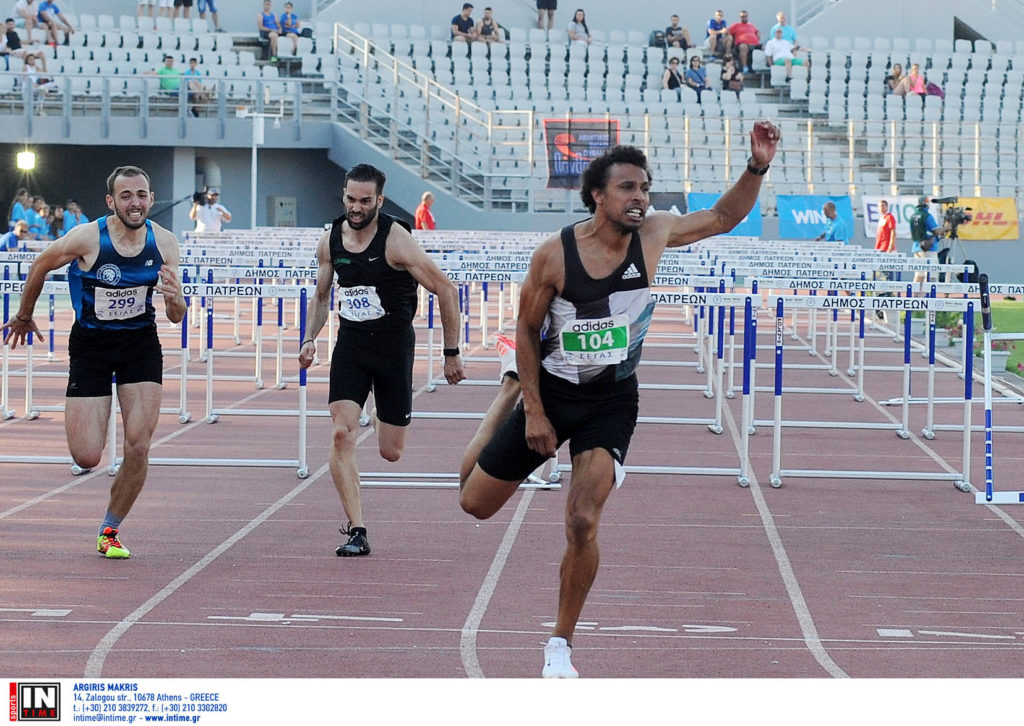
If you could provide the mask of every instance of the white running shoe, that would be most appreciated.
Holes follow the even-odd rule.
[[[552,636],[544,647],[545,663],[542,672],[542,678],[579,678],[578,672],[571,662],[571,647],[564,638]]]
[[[511,375],[518,380],[516,360],[516,351],[515,342],[511,339],[502,335],[496,335],[496,348],[500,358],[501,368],[499,376],[499,382],[503,381],[506,375]]]

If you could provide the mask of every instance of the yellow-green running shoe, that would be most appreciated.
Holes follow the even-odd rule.
[[[98,537],[97,542],[97,548],[98,552],[108,558],[130,558],[130,551],[118,540],[118,530],[107,526]]]

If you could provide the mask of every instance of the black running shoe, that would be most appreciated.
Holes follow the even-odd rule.
[[[349,536],[348,542],[340,546],[336,550],[336,555],[344,557],[366,555],[370,554],[370,547],[368,543],[365,527],[352,527],[350,522],[346,527],[339,530],[343,535]]]

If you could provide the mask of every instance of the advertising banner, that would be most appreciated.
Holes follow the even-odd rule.
[[[678,214],[683,215],[687,213],[686,195],[682,192],[652,192],[649,194],[650,200],[650,210],[656,210],[669,211]]]
[[[889,210],[894,216],[897,224],[896,233],[897,239],[911,239],[909,220],[916,210],[918,195],[892,195],[888,196],[864,195],[862,199],[862,207],[864,223],[864,234],[870,239],[875,239],[880,218],[879,207],[879,201],[884,200],[889,204]],[[942,207],[937,204],[930,204],[929,209],[937,224],[941,225],[943,216]]]
[[[821,209],[828,200],[835,204],[838,217],[845,222],[848,234],[852,237],[856,234],[855,220],[850,198],[846,196],[802,195],[778,195],[777,204],[780,223],[780,239],[814,239],[823,233],[827,219]]]
[[[727,236],[760,237],[762,232],[762,220],[759,199],[750,212]],[[688,207],[691,212],[711,208],[721,195],[720,194],[691,192],[687,198]]]
[[[1019,223],[1016,203],[1013,198],[994,198],[960,197],[956,205],[970,210],[965,213],[972,215],[972,220],[961,224],[958,229],[958,236],[964,240],[1017,240],[1019,236]],[[941,223],[941,218],[936,217],[937,222]]]
[[[547,188],[580,189],[579,177],[592,160],[602,154],[610,147],[619,143],[619,121],[615,119],[594,119],[557,118],[544,120],[545,142],[549,172]]]

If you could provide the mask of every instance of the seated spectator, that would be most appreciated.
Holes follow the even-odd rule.
[[[738,60],[743,73],[750,73],[750,61],[752,50],[761,48],[761,41],[759,32],[755,26],[749,22],[749,13],[745,9],[739,13],[739,21],[728,28],[733,40],[733,45],[738,55]]]
[[[73,199],[69,199],[66,204],[63,216],[63,229],[65,234],[76,226],[87,223],[91,220],[83,212],[77,200]]]
[[[11,205],[8,217],[9,222],[8,229],[12,231],[17,221],[24,221],[26,218],[26,212],[31,203],[31,196],[26,188],[19,188],[16,192],[14,200]]]
[[[792,65],[804,65],[804,60],[795,56],[794,52],[795,48],[793,44],[784,38],[784,32],[782,27],[777,27],[773,36],[764,46],[764,52],[769,64],[786,67],[786,82],[792,81]]]
[[[707,82],[706,72],[702,65],[701,56],[695,55],[690,58],[689,66],[686,71],[684,78],[686,85],[693,89],[697,95],[698,101],[700,104],[702,92],[709,89]]]
[[[475,27],[476,34],[478,39],[486,43],[499,43],[503,42],[503,31],[497,22],[493,17],[493,11],[491,7],[485,7],[483,17]]]
[[[895,93],[896,87],[901,83],[904,78],[902,67],[900,63],[894,63],[892,67],[892,72],[885,77],[884,81],[887,93]]]
[[[260,39],[268,42],[269,61],[277,63],[278,40],[281,30],[279,23],[272,10],[272,4],[271,0],[264,0],[262,12],[258,14],[257,22]]]
[[[212,94],[211,89],[202,82],[203,76],[202,72],[198,70],[198,62],[197,58],[189,58],[189,68],[182,74],[187,84],[188,96],[191,116],[198,117],[200,107],[206,104],[210,101]]]
[[[913,63],[907,75],[894,87],[893,91],[896,95],[905,96],[908,94],[926,95],[926,79],[920,72],[920,68],[919,64]]]
[[[301,23],[298,17],[293,10],[293,3],[287,1],[284,5],[285,12],[281,14],[279,24],[281,29],[281,33],[290,39],[292,43],[292,55],[298,55],[298,39],[301,33],[300,27]]]
[[[63,44],[70,45],[70,37],[75,30],[56,4],[50,0],[43,0],[38,9],[37,21],[38,25],[46,30],[49,45],[54,46],[61,42],[58,36],[58,32],[64,32]]]
[[[583,9],[576,9],[572,22],[568,25],[568,34],[570,41],[580,41],[588,44],[591,43],[592,38],[585,19],[585,13]]]
[[[669,90],[676,90],[677,97],[681,97],[681,93],[679,89],[686,83],[682,75],[679,70],[680,60],[677,56],[669,59],[669,64],[666,68],[662,78],[662,89]]]
[[[181,71],[174,66],[174,61],[173,57],[169,55],[165,55],[163,59],[164,65],[158,70],[145,71],[144,75],[156,75],[160,77],[159,86],[160,94],[176,96],[180,88],[182,75]]]
[[[670,18],[670,26],[666,27],[665,32],[665,42],[667,47],[675,47],[685,50],[693,46],[690,34],[688,29],[679,25],[680,20],[678,15],[673,14]]]
[[[460,42],[471,43],[476,39],[477,35],[475,24],[471,16],[474,6],[469,3],[464,3],[460,14],[453,17],[451,23],[451,40]]]
[[[797,38],[797,34],[794,28],[788,24],[786,14],[781,11],[776,14],[777,22],[770,30],[768,34],[769,39],[774,38],[777,29],[782,28],[783,32],[783,38],[791,43],[795,50],[800,48]]]
[[[23,47],[20,36],[15,28],[15,20],[7,17],[5,33],[0,36],[0,56],[7,60],[11,56],[24,59],[29,52],[37,56],[39,69],[45,73],[47,69],[45,58],[41,48],[33,46]],[[4,64],[9,68],[9,62]]]
[[[723,66],[721,74],[722,89],[734,91],[738,94],[743,90],[743,74],[736,68],[735,59],[731,56],[727,56],[723,61]]]
[[[14,6],[12,14],[16,21],[20,21],[28,35],[35,28],[38,22],[38,3],[34,0],[17,0]]]
[[[0,251],[16,251],[26,249],[25,245],[25,241],[31,238],[28,225],[24,220],[18,220],[10,231],[0,235]]]
[[[57,85],[51,78],[39,75],[35,62],[42,56],[31,52],[26,54],[23,58],[24,64],[22,71],[25,84],[34,88],[35,91],[42,92],[58,91]]]
[[[36,240],[43,240],[47,238],[48,228],[45,218],[45,211],[46,203],[42,196],[37,195],[32,197],[31,205],[26,210],[26,221],[28,225],[30,234],[29,239]]]
[[[64,235],[63,222],[64,208],[56,204],[53,208],[47,207],[45,217],[48,229],[47,238],[51,240],[58,239]]]
[[[731,54],[733,43],[733,39],[728,30],[728,26],[724,18],[724,14],[722,10],[716,10],[713,17],[708,20],[706,32],[706,44],[709,52],[712,56],[725,57]]]

